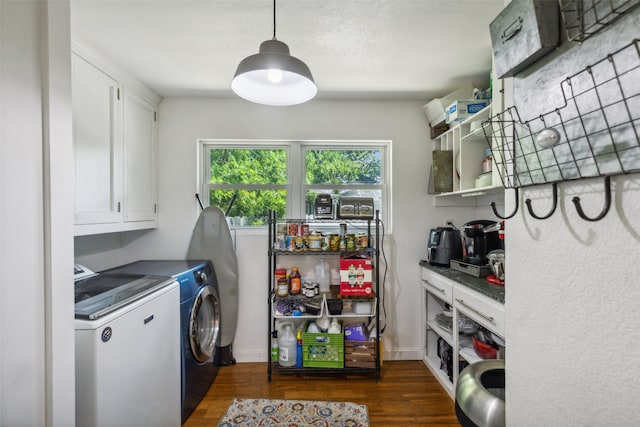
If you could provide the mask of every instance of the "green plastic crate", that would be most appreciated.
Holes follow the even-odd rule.
[[[344,333],[337,334],[323,333],[312,333],[304,332],[302,337],[303,353],[303,367],[336,368],[344,368]]]

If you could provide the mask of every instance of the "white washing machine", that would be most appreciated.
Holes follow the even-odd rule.
[[[98,274],[75,282],[75,293],[76,425],[86,427],[142,426],[167,427],[181,426],[180,361],[180,337],[179,284],[169,277],[127,274]]]

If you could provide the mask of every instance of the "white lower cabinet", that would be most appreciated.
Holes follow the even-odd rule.
[[[455,387],[460,371],[467,365],[483,359],[473,349],[471,337],[467,332],[476,326],[481,326],[504,339],[504,305],[497,301],[470,288],[463,284],[435,272],[425,267],[421,267],[422,311],[424,338],[423,360],[453,400],[455,393]]]
[[[124,77],[106,63],[85,49],[75,45],[72,57],[72,89],[75,189],[74,232],[76,236],[152,228],[157,227],[157,107],[160,99],[154,93]]]

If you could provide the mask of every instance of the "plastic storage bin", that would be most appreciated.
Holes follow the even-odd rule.
[[[337,334],[325,333],[314,333],[304,332],[302,337],[303,351],[303,367],[334,368],[344,368],[344,329],[341,321],[341,333]]]

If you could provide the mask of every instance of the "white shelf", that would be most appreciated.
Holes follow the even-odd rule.
[[[454,343],[452,333],[441,326],[434,320],[427,320],[427,326],[432,330],[439,336],[444,339],[447,343],[453,347]]]
[[[441,360],[436,357],[424,356],[423,361],[424,363],[438,380],[445,390],[450,396],[454,400],[454,386],[448,376],[446,372],[440,369]]]

